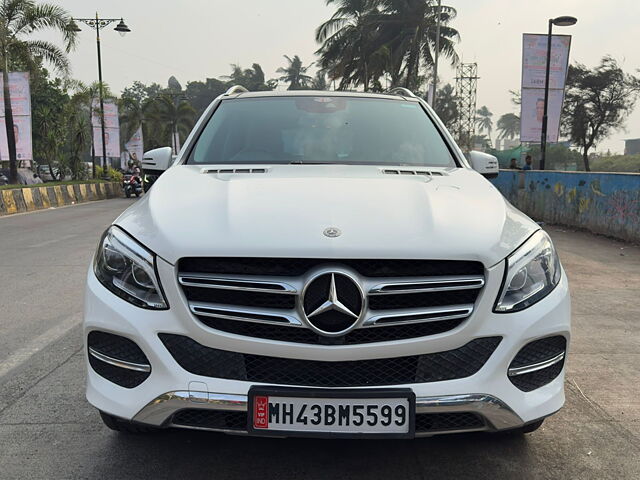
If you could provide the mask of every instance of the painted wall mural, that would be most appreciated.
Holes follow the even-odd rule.
[[[595,233],[603,234],[634,242],[640,242],[640,174],[595,173],[544,171],[521,171],[503,170],[492,182],[510,202],[535,220],[587,229]]]

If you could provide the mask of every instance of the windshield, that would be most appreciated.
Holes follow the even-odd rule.
[[[325,163],[426,166],[456,166],[444,141],[426,113],[418,103],[391,99],[319,96],[300,96],[223,100],[201,133],[188,161],[197,164],[252,164]]]

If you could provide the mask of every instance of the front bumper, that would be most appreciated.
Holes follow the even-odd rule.
[[[385,343],[345,346],[302,345],[244,337],[215,331],[199,323],[189,311],[187,303],[177,284],[175,267],[158,259],[159,275],[171,308],[165,311],[149,311],[140,309],[116,297],[102,286],[90,270],[86,290],[84,336],[95,330],[113,333],[134,341],[148,358],[151,370],[147,379],[134,388],[123,388],[98,375],[87,361],[87,400],[97,408],[119,418],[161,427],[202,428],[230,433],[247,433],[242,428],[204,427],[174,423],[174,414],[189,409],[246,414],[248,389],[256,383],[195,375],[183,369],[159,339],[160,332],[186,336],[206,346],[241,353],[320,361],[351,361],[367,359],[396,357],[453,350],[475,338],[501,336],[502,341],[480,370],[468,377],[453,380],[397,385],[392,388],[411,388],[417,397],[417,414],[472,412],[483,419],[482,425],[461,428],[431,429],[423,435],[463,431],[512,429],[548,416],[560,409],[564,402],[564,370],[548,384],[529,392],[518,389],[509,379],[507,373],[511,362],[524,345],[539,338],[560,335],[570,340],[570,303],[566,275],[549,296],[526,310],[510,314],[491,314],[505,266],[501,263],[487,271],[487,283],[477,302],[477,306],[472,316],[460,326],[448,332],[428,337]]]

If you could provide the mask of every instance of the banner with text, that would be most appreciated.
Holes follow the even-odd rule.
[[[104,115],[105,135],[106,157],[120,157],[120,134],[117,104],[112,100],[106,100],[104,103]],[[93,99],[92,106],[92,116],[93,138],[95,157],[102,157],[102,137],[99,99]]]
[[[128,159],[132,160],[133,162],[138,163],[142,160],[144,151],[143,142],[143,138],[142,127],[140,126],[135,132],[132,136],[130,140],[125,144],[125,148],[128,154]]]
[[[14,132],[16,140],[16,156],[18,161],[28,161],[33,160],[31,126],[31,104],[29,74],[28,72],[9,72],[9,84],[10,96],[14,125]],[[0,156],[2,160],[8,160],[9,158],[5,119],[4,90],[4,82],[0,75]]]
[[[520,142],[540,142],[542,130],[542,120],[544,112],[544,94],[548,40],[548,34],[523,34],[523,40],[521,98],[521,127]],[[571,40],[571,35],[553,35],[551,43],[549,86],[549,98],[547,112],[548,119],[547,130],[547,141],[554,143],[558,141],[560,123],[568,65]]]

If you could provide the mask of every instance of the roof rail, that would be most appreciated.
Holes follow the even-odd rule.
[[[231,87],[223,94],[225,95],[229,95],[246,92],[250,92],[246,88],[241,85],[235,85]]]
[[[413,92],[406,88],[402,87],[394,87],[390,89],[384,92],[384,93],[389,94],[394,94],[411,97],[416,97],[416,96]]]

